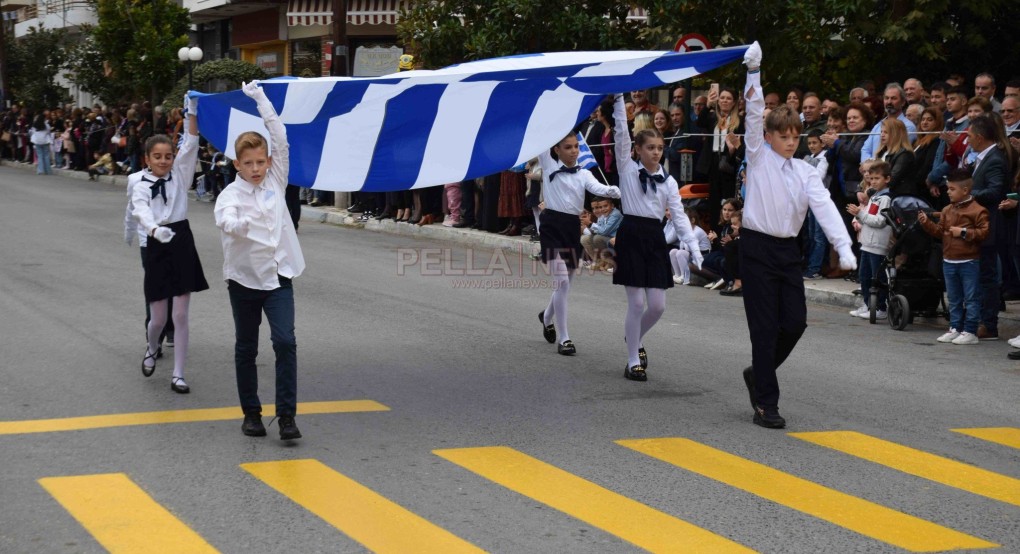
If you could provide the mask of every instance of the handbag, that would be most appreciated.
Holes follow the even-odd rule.
[[[0,141],[6,142],[10,142],[11,138],[11,133],[8,131],[4,131],[0,137]]]

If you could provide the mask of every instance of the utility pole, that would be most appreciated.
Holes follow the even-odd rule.
[[[347,0],[333,0],[332,36],[333,40],[332,59],[330,74],[332,76],[349,76],[349,46],[347,34]]]

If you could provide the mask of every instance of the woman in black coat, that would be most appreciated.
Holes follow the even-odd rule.
[[[723,200],[736,196],[736,173],[744,156],[744,148],[740,141],[728,135],[743,135],[744,125],[737,111],[737,94],[732,88],[723,88],[718,92],[712,91],[708,97],[709,110],[699,116],[696,123],[703,132],[713,134],[709,137],[705,137],[705,143],[697,167],[698,171],[708,176],[709,192],[708,206],[711,220],[718,220]]]

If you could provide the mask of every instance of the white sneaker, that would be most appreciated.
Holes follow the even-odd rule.
[[[1020,348],[1020,336],[1018,336],[1011,339],[1007,341],[1009,345],[1015,348]]]
[[[877,310],[876,313],[876,320],[880,320],[888,318],[887,317],[887,311],[881,310]]]
[[[672,279],[673,279],[673,282],[677,285],[683,285],[685,282],[683,278],[684,277],[674,275]]]
[[[960,334],[955,328],[950,328],[950,330],[944,334],[937,338],[937,342],[944,343],[950,343],[960,336]]]
[[[952,340],[952,344],[959,345],[971,345],[980,343],[978,337],[974,334],[967,332],[962,332],[959,336]]]
[[[726,283],[725,279],[720,279],[711,285],[710,290],[716,290],[721,288],[725,286],[727,284]]]
[[[849,315],[853,316],[854,317],[860,317],[862,313],[866,312],[868,310],[867,306],[858,306],[858,307],[854,309],[849,311]]]
[[[859,311],[857,315],[857,317],[864,319],[870,319],[870,308],[867,306],[862,306]]]

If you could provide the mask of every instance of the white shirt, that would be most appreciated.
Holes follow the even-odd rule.
[[[745,91],[747,114],[745,121],[746,161],[746,197],[743,212],[743,227],[779,238],[797,237],[810,207],[822,227],[825,234],[838,252],[850,249],[851,241],[843,222],[816,169],[801,159],[787,159],[773,151],[764,141],[764,103],[759,72],[748,73]]]
[[[51,144],[52,140],[52,132],[49,123],[45,121],[45,128],[41,130],[31,127],[30,142],[34,145],[42,145]]]
[[[138,223],[132,213],[132,198],[134,185],[140,181],[143,174],[149,171],[147,169],[128,175],[128,182],[126,192],[128,200],[125,211],[124,224],[125,238],[132,234],[138,234],[138,245],[143,248],[147,246],[147,240],[148,236]]]
[[[975,172],[977,168],[990,151],[998,146],[994,142],[981,152],[977,154],[974,168]]]
[[[133,217],[138,221],[141,230],[148,236],[157,227],[187,219],[188,198],[187,193],[193,180],[194,168],[197,162],[199,136],[186,133],[168,176],[163,176],[166,180],[165,186],[166,200],[159,194],[153,199],[151,187],[159,177],[150,172],[144,173],[131,187],[131,208]]]
[[[575,215],[579,215],[584,208],[585,189],[596,195],[616,199],[620,198],[619,188],[602,185],[587,169],[581,168],[574,173],[562,172],[557,174],[551,179],[553,173],[565,166],[553,159],[547,149],[538,156],[543,181],[542,192],[546,208],[559,212]]]
[[[252,185],[239,176],[219,194],[214,211],[216,224],[221,230],[221,238],[224,255],[223,280],[232,280],[249,289],[272,290],[280,287],[279,276],[292,279],[298,277],[305,268],[303,254],[285,202],[285,193],[289,172],[289,149],[285,128],[272,105],[260,88],[260,96],[256,101],[270,136],[272,159],[270,167],[260,186]],[[250,222],[245,232],[243,224],[245,218]]]
[[[685,213],[679,193],[679,187],[673,177],[665,173],[661,164],[650,174],[665,176],[664,182],[655,182],[655,192],[652,191],[652,182],[648,183],[647,192],[643,190],[639,176],[642,166],[631,158],[632,142],[626,122],[626,110],[622,96],[618,96],[614,104],[615,134],[615,150],[622,202],[623,214],[661,220],[665,215],[665,209],[669,208],[672,222],[676,233],[692,252],[700,251],[697,238],[694,234],[689,220]]]

